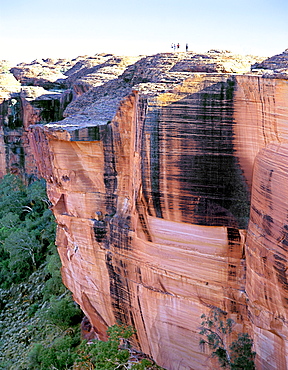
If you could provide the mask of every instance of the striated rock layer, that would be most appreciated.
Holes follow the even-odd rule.
[[[99,338],[106,340],[106,327],[117,322],[133,325],[137,330],[133,344],[155,359],[158,364],[170,370],[215,368],[207,349],[199,347],[200,315],[216,307],[225,310],[236,323],[233,338],[240,332],[249,332],[254,341],[257,369],[284,369],[288,368],[287,337],[287,254],[286,250],[287,208],[286,184],[288,153],[288,79],[262,77],[256,74],[240,75],[249,62],[233,58],[230,53],[219,53],[214,51],[203,55],[188,53],[162,54],[144,58],[126,68],[123,74],[114,79],[96,81],[94,72],[91,87],[76,96],[62,115],[66,118],[56,123],[30,126],[30,141],[38,169],[47,180],[48,192],[58,224],[57,243],[62,262],[62,274],[64,282],[89,319]],[[76,69],[75,84],[79,82],[77,73],[87,65],[81,62]],[[250,64],[257,62],[250,57]]]

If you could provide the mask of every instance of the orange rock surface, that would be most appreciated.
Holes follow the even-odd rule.
[[[206,55],[162,54],[142,59],[127,68],[122,76],[99,85],[93,80],[93,86],[70,104],[64,113],[65,119],[56,123],[30,126],[29,138],[38,169],[47,182],[48,193],[58,225],[56,242],[62,262],[62,279],[87,316],[99,338],[106,340],[106,328],[116,322],[133,325],[137,330],[133,344],[168,370],[214,369],[208,350],[199,346],[200,315],[216,307],[226,311],[235,322],[234,333],[247,332],[253,337],[257,369],[288,369],[287,337],[287,253],[286,248],[287,218],[288,104],[288,80],[279,76],[264,78],[259,73],[242,75],[232,68],[247,68],[247,59],[234,61],[230,53],[212,53]]]
[[[200,315],[215,306],[227,310],[238,325],[238,329],[253,333],[259,369],[269,368],[266,364],[267,352],[276,357],[275,366],[269,361],[270,368],[285,368],[285,340],[269,340],[275,336],[273,329],[251,319],[260,294],[251,264],[250,249],[254,251],[253,264],[258,264],[260,256],[250,247],[252,230],[250,225],[248,243],[248,267],[245,261],[245,231],[249,214],[249,197],[252,180],[252,170],[257,153],[270,142],[280,137],[285,141],[285,132],[287,81],[264,79],[256,76],[230,77],[219,75],[197,75],[186,80],[169,93],[159,94],[151,99],[146,99],[136,92],[124,99],[110,124],[99,126],[98,138],[88,141],[81,140],[81,128],[78,133],[79,141],[74,141],[75,134],[65,130],[65,126],[45,128],[51,159],[52,178],[48,186],[49,194],[59,226],[57,243],[63,264],[63,279],[99,334],[99,338],[104,338],[106,327],[118,321],[134,325],[137,330],[137,341],[141,350],[150,355],[160,364],[168,369],[208,369],[210,363],[206,353],[201,352],[198,344]],[[275,315],[275,309],[263,301],[260,311]],[[261,284],[270,277],[262,275]]]
[[[258,350],[258,354],[261,359],[261,368],[270,369],[287,369],[287,348],[288,330],[287,319],[288,309],[287,294],[288,290],[287,269],[287,189],[286,185],[288,173],[287,163],[288,147],[287,141],[283,143],[275,142],[269,144],[259,152],[255,160],[251,206],[251,213],[247,241],[247,276],[246,289],[249,300],[248,308],[253,330],[255,343]]]

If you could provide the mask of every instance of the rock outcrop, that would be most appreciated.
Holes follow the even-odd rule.
[[[257,369],[286,369],[288,365],[287,340],[287,208],[286,185],[288,153],[288,81],[284,78],[264,78],[259,72],[252,73],[249,66],[261,62],[260,58],[234,56],[228,52],[211,51],[201,55],[190,53],[161,54],[142,58],[132,64],[132,59],[101,55],[76,62],[66,74],[66,91],[56,97],[45,94],[50,102],[58,101],[62,120],[48,115],[44,124],[34,124],[43,121],[43,105],[33,122],[31,113],[25,121],[29,126],[29,144],[36,162],[35,167],[47,181],[48,194],[58,223],[57,244],[61,258],[63,280],[87,316],[99,338],[105,340],[107,326],[120,322],[133,325],[137,330],[133,344],[156,360],[158,364],[170,370],[214,368],[207,349],[199,347],[200,316],[215,307],[223,309],[236,322],[234,334],[245,331],[252,336],[257,354]],[[30,101],[21,91],[18,96],[35,111],[35,103],[39,97]],[[43,92],[39,102],[45,101]]]
[[[288,78],[288,49],[286,49],[283,53],[276,55],[264,60],[260,63],[258,62],[252,65],[252,70],[257,71],[257,70],[263,73],[264,73],[265,77],[275,78],[286,79]]]

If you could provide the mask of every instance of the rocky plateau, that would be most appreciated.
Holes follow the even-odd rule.
[[[200,316],[214,308],[225,310],[235,323],[231,342],[240,332],[248,332],[253,339],[257,370],[284,370],[288,368],[288,79],[288,51],[269,58],[235,55],[227,51],[210,50],[206,53],[180,52],[134,57],[127,57],[104,54],[78,57],[73,60],[40,60],[12,67],[6,62],[0,62],[0,177],[9,172],[20,174],[29,181],[29,177],[42,176],[47,180],[47,190],[58,225],[56,242],[61,259],[63,280],[90,321],[96,337],[105,341],[107,327],[117,322],[135,326],[137,333],[133,340],[133,345],[168,370],[207,369],[217,368],[207,349],[199,346]]]

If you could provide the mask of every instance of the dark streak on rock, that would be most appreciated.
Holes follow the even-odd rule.
[[[107,233],[107,222],[104,220],[95,220],[97,219],[93,220],[93,225],[94,235],[98,243],[102,242],[105,237]]]
[[[151,190],[151,194],[154,206],[154,209],[156,213],[156,217],[162,218],[161,200],[160,183],[160,160],[159,155],[160,151],[159,142],[160,138],[159,137],[159,111],[157,110],[150,114],[153,116],[152,120],[153,124],[151,125],[150,148],[150,164]]]
[[[276,272],[276,275],[279,282],[284,290],[288,292],[288,282],[286,274],[287,267],[286,269],[287,262],[285,259],[279,256],[274,254],[274,263],[273,267]]]
[[[235,246],[239,246],[240,240],[241,242],[241,237],[238,229],[229,227],[227,229],[227,236],[229,248],[230,252],[233,252]]]
[[[145,201],[142,199],[140,200],[136,200],[136,207],[139,219],[142,229],[143,232],[149,242],[152,242],[152,238],[149,231],[148,226],[148,224],[146,220],[145,213],[147,209],[143,203]]]
[[[111,252],[107,252],[106,257],[106,265],[108,270],[110,285],[110,295],[111,297],[113,310],[115,318],[119,324],[123,324],[130,325],[129,315],[130,309],[128,309],[130,305],[130,299],[128,290],[127,281],[120,273],[116,271],[117,263],[113,257]]]

